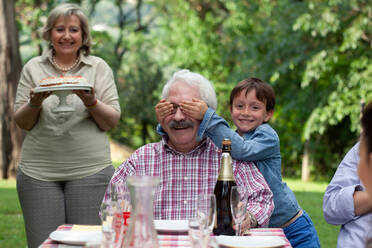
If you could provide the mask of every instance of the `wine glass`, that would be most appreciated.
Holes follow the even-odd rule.
[[[197,200],[197,217],[199,222],[199,226],[202,237],[202,247],[207,247],[209,241],[209,237],[213,231],[214,225],[216,218],[216,198],[214,194],[199,194]]]
[[[247,200],[246,193],[240,192],[239,191],[237,186],[232,186],[231,191],[230,202],[232,215],[236,226],[236,236],[239,236],[241,232],[241,225],[247,212]]]
[[[102,232],[103,236],[102,245],[104,247],[112,247],[115,241],[115,229],[113,219],[114,221],[115,207],[113,207],[111,203],[102,202],[100,209],[100,215],[102,223]]]

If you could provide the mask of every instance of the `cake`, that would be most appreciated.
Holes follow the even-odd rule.
[[[60,77],[51,77],[45,78],[40,81],[40,87],[63,86],[64,85],[88,85],[87,82],[86,78],[85,78],[81,76],[62,76]]]

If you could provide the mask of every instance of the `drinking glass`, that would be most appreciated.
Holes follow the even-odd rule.
[[[197,218],[199,222],[199,226],[202,238],[201,237],[202,243],[202,247],[207,247],[209,240],[209,238],[213,230],[216,218],[216,198],[214,194],[200,194],[198,195],[197,204]]]
[[[102,232],[103,236],[102,243],[102,247],[107,248],[112,248],[114,247],[115,239],[115,228],[114,223],[115,207],[114,207],[109,203],[103,202],[101,205],[100,211],[100,215],[102,223]]]
[[[191,247],[194,248],[201,248],[201,232],[198,218],[196,217],[192,218],[191,218],[188,223],[188,234],[190,239]]]
[[[126,182],[115,182],[111,184],[109,194],[107,197],[110,199],[108,202],[111,206],[114,213],[113,221],[113,225],[115,233],[115,241],[116,247],[121,247],[126,232],[128,228],[131,208],[130,195],[128,187]]]
[[[242,192],[239,191],[237,186],[233,186],[231,189],[231,193],[230,202],[232,215],[236,226],[236,236],[239,236],[241,232],[241,225],[247,212],[247,200],[246,193]]]

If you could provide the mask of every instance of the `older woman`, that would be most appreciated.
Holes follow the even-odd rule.
[[[100,58],[90,55],[91,38],[87,19],[79,6],[72,4],[62,4],[52,10],[43,29],[43,37],[49,44],[49,49],[41,56],[36,57],[27,62],[23,68],[17,91],[15,106],[15,118],[18,126],[27,131],[22,148],[21,156],[17,178],[17,190],[24,217],[29,248],[36,247],[41,244],[56,227],[64,223],[85,224],[99,224],[99,207],[108,183],[114,171],[111,160],[109,142],[105,132],[116,125],[120,117],[120,109],[117,92],[112,71],[108,65]],[[42,79],[62,76],[80,76],[86,79],[92,90],[76,90],[66,98],[67,104],[73,107],[74,111],[53,111],[60,101],[58,97],[50,92],[37,93],[33,89],[39,85]]]

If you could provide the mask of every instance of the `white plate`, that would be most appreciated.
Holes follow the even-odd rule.
[[[65,231],[57,230],[52,232],[49,236],[53,241],[55,241],[66,244],[77,245],[86,245],[84,244],[90,241],[101,241],[102,239],[102,232],[100,231]]]
[[[92,86],[86,85],[76,85],[70,84],[72,85],[62,85],[46,87],[36,87],[34,88],[34,92],[37,93],[49,91],[55,91],[72,90],[89,90],[93,87]]]
[[[222,235],[220,236],[216,236],[216,239],[218,243],[221,247],[236,248],[278,248],[283,246],[287,243],[280,237],[276,236],[226,236]]]
[[[188,220],[154,220],[155,229],[159,231],[180,232],[187,232],[188,230]]]

